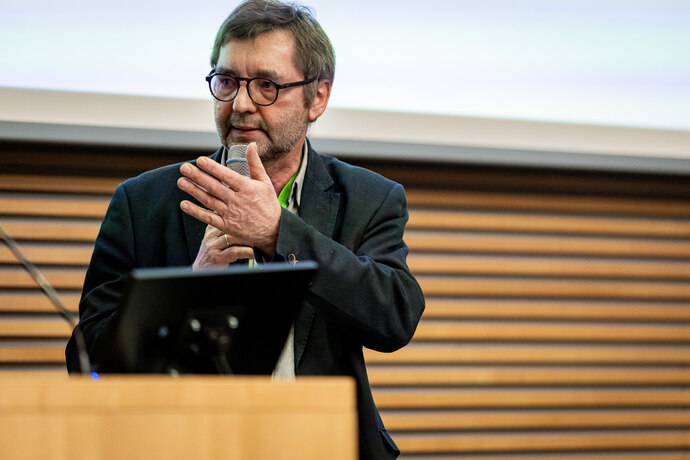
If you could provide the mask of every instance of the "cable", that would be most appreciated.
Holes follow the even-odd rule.
[[[81,330],[77,322],[76,316],[65,307],[57,292],[33,263],[24,256],[15,240],[7,234],[0,224],[0,235],[17,260],[21,263],[23,267],[32,277],[39,287],[40,287],[64,320],[68,322],[73,329],[74,336],[82,374],[90,374],[91,366],[86,347],[86,343]]]

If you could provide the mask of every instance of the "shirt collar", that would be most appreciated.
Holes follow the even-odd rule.
[[[301,202],[301,197],[303,185],[306,173],[308,158],[308,149],[307,140],[305,139],[303,146],[301,163],[296,177],[293,186],[292,192],[288,201],[288,207],[287,209],[296,214],[298,213]]]

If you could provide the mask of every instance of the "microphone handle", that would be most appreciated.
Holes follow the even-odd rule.
[[[243,144],[234,144],[227,151],[225,166],[234,171],[246,177],[250,177],[249,169],[246,157],[248,146]],[[230,265],[249,265],[250,259],[239,259]]]

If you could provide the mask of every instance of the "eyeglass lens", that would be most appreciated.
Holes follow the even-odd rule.
[[[266,105],[273,103],[277,99],[278,89],[273,81],[265,79],[258,78],[247,81],[247,89],[250,97],[255,103]],[[213,94],[218,100],[229,101],[235,98],[239,90],[239,81],[232,77],[223,75],[214,75],[211,80],[211,89]]]

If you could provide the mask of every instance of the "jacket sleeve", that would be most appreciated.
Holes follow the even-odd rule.
[[[134,236],[129,202],[124,185],[120,183],[114,194],[101,226],[86,275],[79,308],[80,318],[79,327],[83,333],[93,368],[98,371],[102,345],[110,330],[108,326],[113,324],[127,277],[136,264]],[[78,371],[79,367],[74,336],[69,340],[66,350],[66,359],[68,372]]]
[[[338,217],[349,221],[340,225],[346,227],[338,242],[321,233],[300,218],[284,210],[281,217],[276,256],[290,261],[296,253],[301,260],[315,260],[319,265],[319,270],[309,290],[307,300],[333,323],[344,329],[349,336],[363,345],[374,350],[388,352],[401,348],[411,340],[424,308],[424,298],[420,287],[406,265],[408,249],[403,240],[404,227],[408,218],[404,190],[399,184],[395,184],[376,202],[375,196],[360,209],[351,206],[344,217]]]

